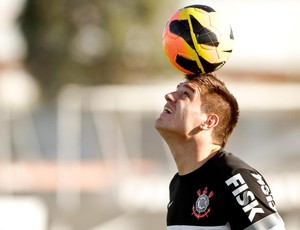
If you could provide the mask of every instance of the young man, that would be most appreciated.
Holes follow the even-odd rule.
[[[202,229],[217,230],[233,229],[238,230],[244,229],[251,230],[257,229],[261,230],[270,229],[275,230],[284,229],[284,223],[276,209],[271,191],[265,180],[260,173],[235,156],[223,150],[230,135],[238,122],[239,112],[238,104],[235,98],[227,89],[224,83],[211,74],[186,76],[187,80],[177,86],[176,91],[167,94],[165,98],[167,102],[162,113],[156,121],[155,127],[168,145],[175,161],[178,171],[170,183],[170,200],[168,205],[167,224],[167,230],[198,230]]]

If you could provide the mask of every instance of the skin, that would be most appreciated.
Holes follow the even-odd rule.
[[[200,90],[196,83],[190,81],[186,81],[178,84],[176,91],[166,94],[165,98],[167,102],[162,113],[156,121],[155,127],[168,145],[177,166],[179,175],[185,175],[195,170],[200,167],[209,159],[218,152],[221,146],[213,144],[212,136],[213,128],[219,124],[219,118],[215,113],[208,114],[201,111],[201,103]]]

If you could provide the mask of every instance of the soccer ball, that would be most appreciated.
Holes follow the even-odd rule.
[[[217,70],[223,66],[231,54],[232,52],[234,40],[233,33],[230,25],[222,15],[210,7],[203,5],[192,5],[183,8],[177,11],[171,16],[166,25],[163,32],[163,45],[164,51],[170,62],[179,70],[187,74],[200,74],[212,72]]]

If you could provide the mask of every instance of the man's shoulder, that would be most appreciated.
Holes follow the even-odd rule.
[[[216,171],[219,171],[223,173],[226,173],[231,174],[241,170],[251,171],[255,171],[256,170],[252,167],[250,165],[240,158],[231,153],[224,150],[221,150],[214,158],[211,163],[215,166],[212,166],[218,170]]]

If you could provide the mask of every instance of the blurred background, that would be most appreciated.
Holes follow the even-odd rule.
[[[172,13],[183,6],[200,2],[188,0],[173,1],[145,0],[92,0],[88,1],[80,0],[0,0],[0,204],[0,230],[110,230],[114,229],[133,230],[164,229],[169,182],[176,170],[168,149],[154,129],[154,122],[163,109],[165,93],[175,89],[178,82],[183,81],[183,76],[169,64],[163,53],[161,43],[163,27]],[[300,230],[300,151],[300,33],[299,0],[244,0],[201,1],[227,14],[231,21],[235,39],[234,51],[228,62],[217,73],[239,100],[241,111],[240,122],[226,148],[251,164],[263,174],[269,183],[276,201],[278,210],[284,219],[288,230]]]

